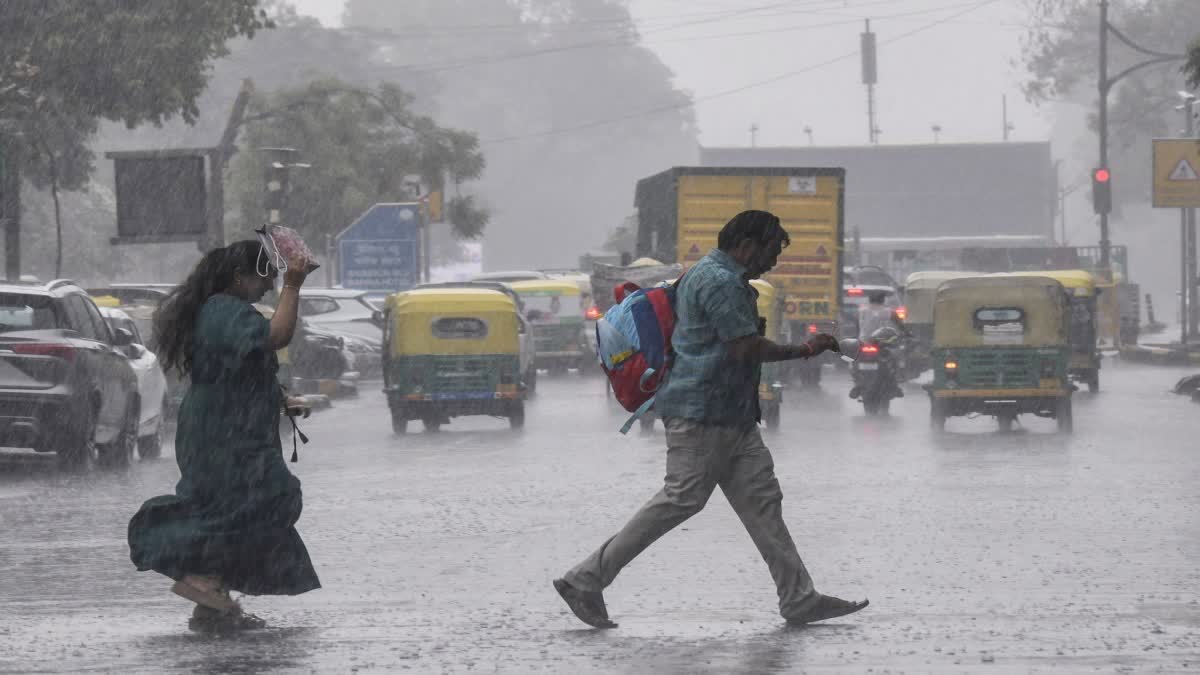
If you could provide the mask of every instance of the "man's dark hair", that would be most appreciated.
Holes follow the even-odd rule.
[[[784,248],[790,244],[790,238],[782,226],[779,218],[770,212],[758,210],[748,210],[735,215],[722,229],[718,238],[718,248],[723,251],[730,251],[737,247],[741,242],[748,239],[756,242],[761,245],[765,245],[775,240],[779,240]]]

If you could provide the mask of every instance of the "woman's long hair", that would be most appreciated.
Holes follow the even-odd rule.
[[[244,240],[210,251],[201,259],[185,281],[173,289],[169,296],[160,304],[153,316],[153,331],[159,359],[164,370],[176,369],[182,376],[191,372],[195,328],[201,307],[213,295],[226,291],[234,284],[235,273],[252,274],[261,263],[262,244],[254,240]]]

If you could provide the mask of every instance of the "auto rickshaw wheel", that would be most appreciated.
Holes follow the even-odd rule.
[[[999,426],[999,430],[1004,433],[1008,433],[1012,431],[1016,416],[1012,413],[1001,413],[997,418]]]
[[[408,420],[400,411],[393,409],[391,412],[391,417],[393,433],[397,435],[406,435]]]
[[[524,402],[517,401],[513,406],[509,414],[510,429],[517,430],[524,428],[525,416]]]
[[[936,432],[944,432],[947,416],[945,403],[941,399],[935,398],[931,398],[931,429]]]
[[[1056,417],[1058,430],[1063,433],[1073,433],[1073,410],[1071,396],[1067,396],[1059,399],[1056,406]]]
[[[1087,382],[1089,393],[1094,394],[1098,393],[1100,389],[1099,378],[1099,373],[1094,373],[1089,377]]]
[[[525,391],[528,396],[532,396],[536,394],[537,388],[537,382],[538,372],[536,368],[531,368],[525,379]]]
[[[767,408],[764,412],[764,418],[767,429],[772,430],[778,429],[780,422],[780,408],[778,405],[774,405]]]
[[[639,422],[642,433],[650,433],[654,431],[655,427],[655,417],[650,415],[645,415],[639,418]]]
[[[429,433],[438,433],[442,425],[442,420],[435,418],[425,418],[422,420],[425,431]]]

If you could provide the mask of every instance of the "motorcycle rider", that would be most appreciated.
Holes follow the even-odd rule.
[[[903,321],[894,309],[885,305],[886,295],[884,291],[875,290],[868,293],[868,304],[860,307],[858,312],[859,334],[860,340],[882,342],[874,339],[877,334],[887,336],[887,344],[880,344],[884,349],[897,350],[902,340],[910,335]],[[900,398],[904,396],[904,392],[894,380],[892,384],[892,398]],[[860,386],[854,385],[849,394],[850,399],[858,399],[860,394]],[[882,330],[886,328],[893,329],[894,333]]]

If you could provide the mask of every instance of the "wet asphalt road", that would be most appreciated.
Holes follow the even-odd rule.
[[[821,394],[789,390],[781,430],[769,436],[785,495],[785,513],[819,590],[849,598],[869,597],[873,605],[854,617],[801,629],[787,629],[776,614],[774,590],[764,564],[718,491],[705,511],[660,541],[625,571],[605,596],[619,630],[596,632],[575,621],[552,590],[549,582],[601,542],[658,488],[662,473],[662,435],[616,434],[622,418],[605,400],[599,378],[544,379],[523,433],[491,418],[461,418],[437,433],[392,437],[382,396],[372,389],[307,422],[311,442],[293,469],[304,481],[306,508],[299,526],[326,587],[297,598],[247,598],[246,607],[271,621],[271,629],[222,639],[187,632],[188,604],[168,592],[168,579],[135,571],[127,559],[125,524],[144,498],[171,491],[178,474],[172,458],[82,476],[61,474],[43,457],[0,456],[0,672],[741,672],[1111,671],[1131,672],[1200,670],[1200,463],[1196,440],[1200,407],[1166,392],[1183,371],[1112,363],[1104,373],[1103,394],[1077,394],[1074,437],[1058,435],[1051,420],[1023,419],[1016,432],[1000,435],[991,419],[953,420],[941,439],[928,431],[928,399],[913,386],[887,419],[869,419],[845,395],[849,385],[841,374],[827,378]]]

